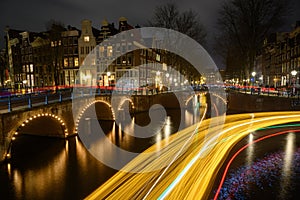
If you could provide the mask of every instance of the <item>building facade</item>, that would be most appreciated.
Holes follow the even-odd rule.
[[[104,87],[116,86],[120,88],[157,87],[164,85],[168,87],[175,87],[187,81],[192,82],[200,81],[200,77],[189,63],[185,60],[164,50],[160,49],[159,43],[162,42],[151,38],[142,38],[139,27],[135,27],[129,24],[125,17],[120,17],[118,23],[118,28],[115,27],[114,23],[110,23],[106,20],[102,21],[100,31],[93,27],[91,20],[81,20],[81,30],[70,26],[66,28],[58,24],[53,24],[50,30],[44,32],[38,33],[8,29],[6,38],[7,44],[8,66],[9,77],[8,82],[15,88],[28,88],[52,86],[74,86],[74,84],[99,86]],[[112,42],[109,38],[113,37],[119,33],[118,39]],[[133,30],[128,35],[127,30]]]
[[[262,75],[256,78],[262,79],[261,80],[262,85],[266,85],[272,87],[289,87],[292,85],[299,85],[300,61],[300,22],[299,20],[294,28],[291,32],[274,33],[265,39],[261,53],[256,58],[256,70]],[[296,70],[296,75],[292,75],[292,71]]]

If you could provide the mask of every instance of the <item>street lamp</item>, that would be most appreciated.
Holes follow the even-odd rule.
[[[256,72],[254,71],[250,74],[254,77],[252,78],[251,79],[252,86],[250,90],[251,90],[251,95],[253,93],[254,89],[255,88],[253,88],[255,84],[255,80]]]
[[[107,72],[108,84],[109,87],[110,85],[110,80],[111,72]]]
[[[291,71],[291,75],[293,76],[293,89],[292,93],[294,96],[295,92],[295,76],[297,75],[297,71],[296,70],[292,70],[294,71]]]

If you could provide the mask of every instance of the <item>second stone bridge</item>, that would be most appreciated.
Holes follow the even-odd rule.
[[[0,161],[10,157],[10,149],[13,142],[20,134],[27,134],[43,136],[66,138],[77,134],[78,126],[83,115],[87,116],[89,112],[94,112],[98,120],[114,120],[125,116],[126,112],[132,115],[135,113],[148,111],[153,105],[158,104],[162,106],[166,109],[179,108],[186,108],[191,105],[198,98],[192,98],[198,95],[193,92],[182,92],[165,93],[153,95],[128,95],[120,94],[88,96],[81,96],[74,99],[47,105],[15,111],[9,113],[1,114],[0,131],[1,129],[0,142],[1,146],[0,153]]]

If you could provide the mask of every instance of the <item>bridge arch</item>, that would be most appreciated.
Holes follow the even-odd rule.
[[[114,109],[111,105],[111,104],[104,100],[94,100],[90,102],[86,105],[85,106],[79,113],[79,114],[75,122],[75,129],[74,133],[77,134],[78,134],[78,132],[79,124],[81,120],[85,114],[91,107],[92,106],[98,104],[96,103],[101,103],[106,105],[110,110],[112,115],[112,120],[115,120],[115,113]]]
[[[31,133],[33,135],[43,135],[41,134],[34,133],[37,129],[36,125],[39,124],[39,127],[40,126],[44,128],[46,127],[40,124],[41,119],[47,123],[43,123],[41,124],[48,125],[50,120],[51,121],[53,122],[49,124],[53,126],[49,126],[47,127],[51,129],[43,129],[44,133],[43,137],[44,136],[55,137],[59,137],[64,138],[68,137],[68,130],[64,121],[62,118],[54,114],[48,113],[40,113],[30,116],[30,117],[23,120],[21,122],[13,132],[9,139],[9,143],[5,157],[6,159],[10,159],[11,157],[11,149],[14,141],[17,140],[19,135]]]
[[[122,109],[122,106],[126,103],[124,102],[129,101],[130,104],[133,110],[135,108],[134,105],[134,103],[132,99],[130,98],[125,98],[123,99],[122,99],[118,107],[118,110]]]

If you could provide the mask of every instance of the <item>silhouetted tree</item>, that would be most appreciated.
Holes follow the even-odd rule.
[[[264,38],[271,32],[274,31],[283,24],[285,16],[289,13],[289,0],[227,0],[221,7],[219,12],[218,25],[221,34],[218,35],[217,46],[222,52],[224,57],[232,59],[230,62],[235,63],[246,76],[249,76],[250,71],[253,70],[255,57],[257,53],[262,46]]]
[[[148,23],[149,26],[166,28],[174,30],[182,33],[187,35],[192,38],[200,44],[205,46],[206,42],[206,31],[197,13],[192,10],[184,11],[180,11],[178,7],[175,3],[166,3],[168,4],[161,5],[156,7],[152,19]],[[165,56],[167,59],[167,63],[177,70],[183,74],[187,75],[191,78],[199,77],[198,71],[194,68],[185,60],[179,56],[173,53],[169,52],[165,52]],[[177,42],[185,42],[179,39]]]
[[[172,3],[168,3],[163,5],[155,7],[153,18],[148,22],[150,26],[157,27],[161,27],[178,31],[189,36],[201,44],[205,44],[206,35],[206,31],[197,13],[192,10],[185,11],[181,12],[176,4]]]

